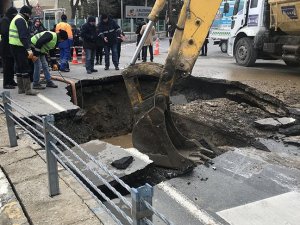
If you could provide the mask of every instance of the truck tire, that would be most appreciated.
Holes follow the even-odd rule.
[[[228,48],[227,44],[228,44],[226,40],[225,42],[221,42],[220,44],[220,48],[222,52],[223,53],[227,53],[227,48]]]
[[[239,39],[235,47],[234,56],[237,64],[242,65],[240,66],[250,67],[254,65],[257,58],[257,51],[253,46],[253,41],[252,39],[247,37],[242,37],[244,38]]]

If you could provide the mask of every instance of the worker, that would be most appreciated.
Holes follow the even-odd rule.
[[[87,74],[90,74],[97,71],[98,70],[94,69],[94,63],[97,46],[96,40],[97,42],[96,22],[96,18],[93,16],[89,16],[88,19],[87,23],[84,24],[81,29],[81,36],[83,40],[83,47],[86,53],[86,62],[85,66],[86,68]]]
[[[64,72],[68,72],[70,71],[68,62],[71,58],[71,48],[73,44],[73,36],[72,29],[71,25],[67,23],[67,17],[64,13],[61,17],[61,22],[56,25],[56,33],[57,33],[61,30],[63,30],[67,32],[68,36],[68,40],[66,40],[62,42],[60,42],[58,46],[60,50],[60,70]]]
[[[10,7],[7,11],[1,22],[0,33],[0,34],[2,38],[1,44],[2,44],[1,50],[1,54],[3,67],[3,88],[6,89],[14,89],[17,84],[14,80],[14,60],[9,47],[9,29],[10,23],[15,16],[16,16],[18,12],[16,8],[14,7]]]
[[[57,33],[50,31],[46,31],[39,33],[35,35],[31,38],[31,44],[33,52],[34,57],[36,57],[36,60],[34,60],[34,66],[33,85],[33,89],[42,89],[46,88],[44,86],[40,84],[40,69],[41,71],[40,65],[42,65],[42,67],[45,77],[46,83],[46,87],[56,88],[58,87],[51,79],[51,77],[48,66],[48,63],[46,59],[46,55],[48,54],[51,49],[55,49],[58,44],[59,43],[69,39],[66,31],[61,30]]]
[[[111,17],[106,14],[102,14],[101,18],[101,22],[99,24],[99,36],[103,39],[104,43],[105,59],[105,70],[109,70],[110,62],[110,50],[112,53],[112,60],[115,67],[115,70],[119,70],[119,66],[117,48],[117,37],[121,36],[120,35],[121,30],[119,26]]]
[[[18,90],[19,94],[25,93],[27,95],[35,95],[38,93],[31,89],[31,84],[29,72],[30,70],[28,59],[33,57],[33,53],[30,47],[30,34],[28,24],[29,19],[32,13],[31,8],[27,6],[23,6],[20,10],[19,14],[14,17],[10,24],[9,31],[9,42],[15,62],[16,67],[16,71]]]

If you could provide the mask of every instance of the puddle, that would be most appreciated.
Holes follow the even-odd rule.
[[[113,145],[122,147],[123,148],[128,149],[126,148],[131,148],[133,147],[132,140],[132,134],[130,133],[128,134],[115,137],[107,138],[101,140],[104,141]]]

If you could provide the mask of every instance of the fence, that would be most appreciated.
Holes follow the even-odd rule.
[[[11,147],[17,146],[17,141],[15,125],[17,124],[23,129],[46,150],[49,195],[52,197],[59,194],[58,162],[83,186],[88,193],[92,195],[95,199],[107,212],[118,225],[122,225],[125,220],[125,224],[140,225],[152,225],[154,215],[161,219],[166,224],[170,225],[174,224],[152,206],[153,191],[153,187],[147,184],[138,188],[131,188],[118,177],[111,172],[107,167],[91,155],[72,139],[65,134],[54,125],[54,115],[48,115],[41,117],[31,112],[12,99],[9,92],[3,92],[1,96],[3,101],[3,110],[5,113],[7,125],[10,144]],[[97,187],[72,161],[65,151],[71,153],[73,157],[84,165],[94,175],[111,191],[119,198],[126,208],[122,209],[118,206]],[[131,194],[131,202],[123,196],[99,173],[100,169],[110,176]],[[89,160],[96,164],[97,168],[91,167],[82,156],[81,158],[78,153],[69,147],[70,145],[75,147]],[[96,195],[96,193],[104,199],[109,204],[108,208]],[[114,209],[120,216],[116,216],[113,212]],[[113,210],[109,210],[110,206]]]

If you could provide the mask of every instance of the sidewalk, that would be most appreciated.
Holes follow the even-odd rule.
[[[0,143],[0,165],[4,173],[9,175],[8,181],[4,174],[0,172],[0,224],[14,224],[25,225],[30,224],[73,225],[82,225],[87,224],[91,225],[110,224],[114,224],[110,218],[90,195],[77,182],[70,174],[61,167],[59,167],[60,183],[60,195],[51,198],[48,194],[48,189],[47,170],[45,160],[45,150],[38,145],[29,137],[20,130],[17,130],[19,138],[17,147],[10,148],[7,134],[5,117],[1,110],[0,117],[0,134],[1,138]],[[14,192],[18,193],[16,197]]]

